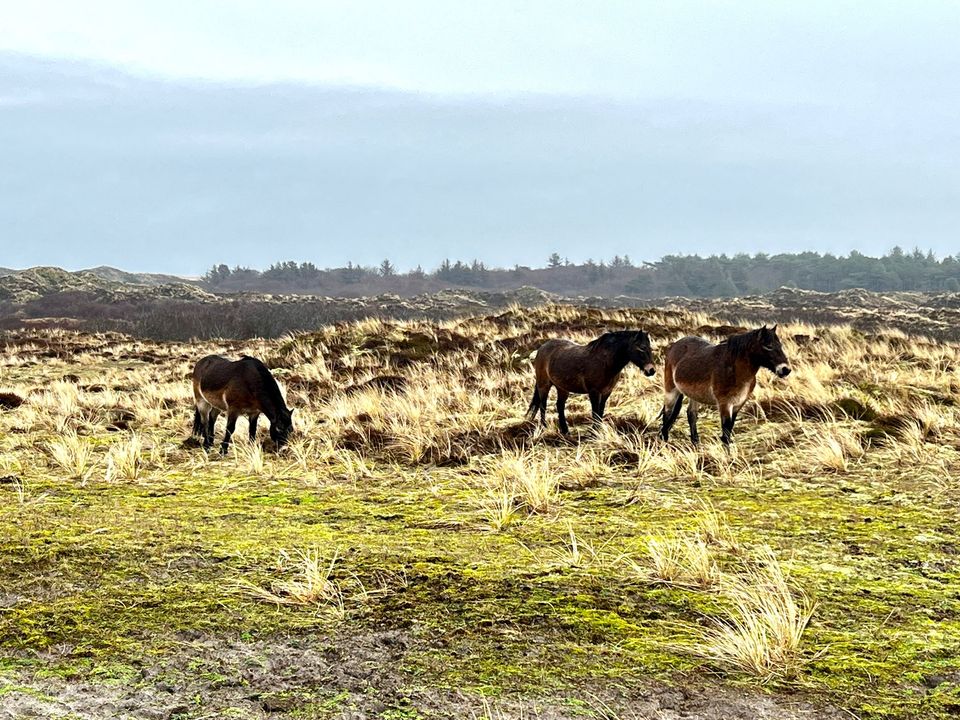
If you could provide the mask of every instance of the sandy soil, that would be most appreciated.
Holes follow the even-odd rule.
[[[400,631],[321,638],[249,643],[201,638],[184,641],[184,652],[156,666],[143,666],[140,677],[125,681],[84,682],[28,677],[0,679],[0,718],[80,718],[94,720],[162,720],[177,718],[332,718],[356,720],[368,718],[535,718],[561,720],[588,717],[646,720],[781,720],[849,718],[836,708],[816,706],[797,698],[771,696],[706,686],[671,687],[662,685],[621,687],[610,684],[539,697],[504,697],[489,699],[460,691],[419,686],[416,679],[398,669],[414,642]]]

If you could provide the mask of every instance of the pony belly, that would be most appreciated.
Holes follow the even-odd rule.
[[[209,407],[216,409],[222,412],[227,412],[228,408],[228,405],[226,401],[226,394],[224,393],[220,395],[207,395],[201,388],[200,393],[201,401]]]
[[[683,383],[675,381],[675,385],[680,392],[685,396],[690,399],[703,404],[716,404],[717,401],[712,390],[712,388],[709,384],[691,383]]]

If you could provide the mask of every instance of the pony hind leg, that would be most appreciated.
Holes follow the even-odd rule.
[[[689,399],[686,413],[689,426],[691,442],[695,445],[699,445],[699,437],[697,425],[699,406],[700,408],[700,403],[692,399]]]
[[[213,443],[213,436],[215,423],[219,413],[218,410],[201,398],[196,404],[194,417],[193,434],[200,438],[204,449],[209,449]]]
[[[255,442],[256,439],[259,414],[254,414],[249,416],[248,420],[249,426],[249,438],[251,442]]]
[[[540,416],[540,424],[544,426],[546,425],[546,410],[549,394],[553,384],[549,383],[544,384],[538,384],[535,389],[535,393],[537,394],[539,401],[538,408]],[[559,397],[559,387],[558,389],[558,399]]]
[[[204,429],[204,424],[199,407],[195,406],[192,431],[191,432],[191,437],[201,439],[205,436]]]
[[[239,414],[231,410],[228,412],[226,428],[224,438],[221,444],[220,451],[224,456],[227,453],[232,436],[235,430],[236,424]]]
[[[661,430],[660,432],[661,438],[665,441],[669,441],[669,432],[679,416],[683,400],[683,395],[675,388],[665,393],[665,398],[662,416],[663,417]]]
[[[212,447],[214,440],[214,433],[216,421],[219,415],[219,411],[215,408],[210,407],[207,412],[203,445],[206,450]]]
[[[569,392],[562,390],[558,386],[557,391],[557,400],[558,426],[561,433],[565,435],[569,433],[569,429],[565,415],[565,405],[569,395]]]
[[[538,390],[535,384],[533,391],[533,395],[524,417],[527,418],[534,418],[538,412],[540,403]]]

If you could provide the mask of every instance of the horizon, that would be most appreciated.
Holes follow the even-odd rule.
[[[299,265],[312,263],[321,272],[340,270],[352,267],[375,272],[381,263],[361,264],[349,262],[343,265],[319,265],[308,259],[287,258],[283,260],[275,260],[266,265],[257,267],[221,262],[214,263],[201,271],[185,274],[159,272],[115,265],[99,265],[71,268],[58,265],[35,265],[24,267],[10,267],[0,265],[0,270],[19,272],[48,268],[74,273],[102,270],[114,270],[124,273],[142,275],[166,275],[192,280],[202,280],[207,272],[220,266],[225,266],[232,271],[250,271],[262,273],[281,263],[292,262]],[[699,255],[695,253],[681,253],[664,255],[652,261],[637,260],[628,255],[592,258],[577,262],[561,257],[563,267],[581,267],[591,262],[599,266],[611,266],[618,259],[627,262],[623,267],[641,269],[645,266],[655,265],[667,258],[714,259],[735,259],[741,255],[749,259],[798,256],[812,251],[788,251],[773,253],[758,252],[748,253]],[[400,267],[394,264],[390,258],[382,258],[390,261],[394,271],[399,275],[405,275],[420,270],[429,275],[440,269],[444,262],[470,265],[478,261],[487,271],[508,272],[515,269],[538,270],[551,269],[548,257],[538,264],[525,265],[515,264],[509,266],[489,264],[479,258],[449,257],[427,266]],[[898,250],[904,256],[914,256],[917,252],[925,258],[932,255],[935,261],[941,263],[951,257],[960,261],[960,251],[952,254],[942,254],[916,246],[909,248],[895,246],[880,254],[862,253],[856,250],[846,253],[816,252],[822,258],[848,259],[857,255],[874,260],[891,259]]]

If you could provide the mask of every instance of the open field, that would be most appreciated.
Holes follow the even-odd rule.
[[[960,711],[959,344],[887,331],[867,335],[848,326],[781,325],[780,335],[795,372],[783,381],[762,370],[754,400],[740,413],[732,455],[721,448],[716,412],[700,413],[701,448],[692,449],[681,421],[668,447],[657,439],[661,381],[628,367],[599,430],[590,428],[586,398],[574,396],[568,406],[572,437],[557,435],[552,405],[545,431],[522,419],[533,389],[529,355],[547,337],[593,338],[605,329],[640,327],[650,332],[656,354],[684,333],[721,337],[735,328],[705,314],[686,310],[608,310],[553,305],[443,322],[363,320],[277,340],[165,343],[59,330],[6,332],[0,344],[0,718],[421,718],[948,718]],[[248,442],[242,420],[229,456],[207,455],[187,439],[193,415],[189,373],[196,359],[211,352],[258,355],[273,369],[293,408],[297,435],[279,455]]]

